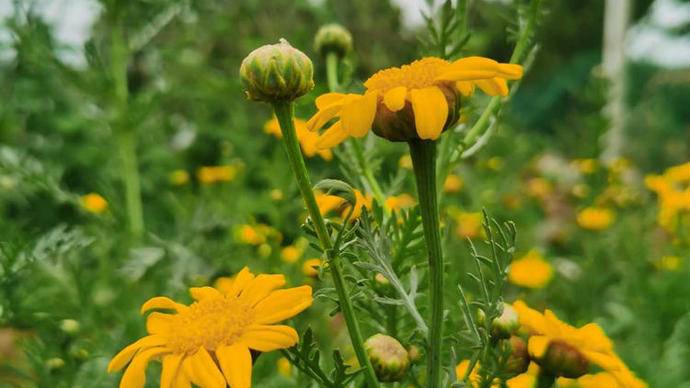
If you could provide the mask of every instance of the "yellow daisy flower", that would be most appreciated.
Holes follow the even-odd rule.
[[[528,351],[532,360],[553,374],[565,377],[578,377],[585,373],[590,363],[611,374],[622,386],[631,388],[646,387],[644,383],[635,377],[613,350],[613,344],[598,324],[592,323],[576,328],[560,321],[554,313],[547,309],[543,314],[530,308],[523,302],[519,300],[512,305],[518,313],[520,324],[531,333],[528,342]]]
[[[386,199],[384,205],[386,208],[392,211],[396,211],[412,207],[416,204],[416,200],[409,194],[404,193],[397,196],[391,196]]]
[[[462,190],[464,183],[462,179],[458,176],[454,174],[451,174],[446,177],[443,187],[444,192],[449,193],[456,193]]]
[[[89,193],[81,197],[81,203],[84,209],[92,213],[96,214],[100,214],[106,211],[108,207],[108,203],[106,199],[99,194],[95,193]]]
[[[289,245],[281,249],[281,260],[287,263],[293,263],[297,262],[300,258],[302,254],[302,249],[294,245]]]
[[[576,217],[577,222],[579,226],[585,229],[598,231],[606,229],[615,221],[615,213],[610,209],[598,207],[588,207],[579,212]]]
[[[454,218],[457,224],[456,234],[462,238],[476,238],[483,235],[482,218],[482,213],[478,212],[466,212],[460,211],[453,215]]]
[[[539,251],[532,249],[524,256],[515,260],[510,264],[508,276],[508,280],[512,283],[516,285],[528,288],[543,288],[549,283],[553,276],[553,269],[550,263],[543,258]]]
[[[197,178],[201,184],[212,184],[214,183],[232,181],[236,176],[238,171],[236,166],[225,165],[223,166],[206,166],[200,167],[197,171]]]
[[[309,158],[319,155],[323,159],[327,161],[332,160],[333,156],[331,149],[320,149],[316,146],[319,139],[318,133],[307,130],[307,123],[303,120],[295,118],[294,124],[297,137],[301,147],[302,153]],[[274,115],[272,119],[265,123],[264,128],[264,132],[275,136],[280,140],[282,137],[282,133],[277,119]]]
[[[233,388],[246,388],[251,386],[252,358],[250,351],[268,352],[293,346],[298,340],[298,333],[289,326],[275,324],[298,314],[312,304],[312,290],[309,285],[286,289],[277,289],[285,285],[285,276],[280,274],[262,274],[255,276],[245,266],[232,281],[218,283],[219,288],[205,287],[191,288],[190,293],[196,301],[189,306],[178,303],[166,297],[155,297],[142,304],[141,313],[156,309],[168,310],[173,313],[151,312],[147,319],[147,331],[149,335],[127,346],[114,357],[108,366],[108,372],[116,372],[126,367],[120,383],[120,388],[142,388],[145,384],[145,369],[151,359],[162,359],[161,388],[188,387],[193,384],[203,388],[224,388],[228,384]]]
[[[605,372],[601,372],[599,373],[585,375],[576,379],[560,378],[557,379],[557,386],[560,388],[600,388],[604,387],[609,388],[627,388],[628,386],[620,384],[612,374]]]
[[[372,128],[377,135],[393,141],[406,141],[412,139],[436,140],[444,130],[457,121],[460,95],[471,95],[476,85],[489,95],[508,95],[507,79],[520,79],[523,72],[521,65],[503,64],[484,57],[468,57],[451,62],[435,57],[427,57],[402,66],[381,70],[369,78],[364,84],[366,91],[362,94],[325,93],[315,100],[318,111],[307,123],[309,131],[318,131],[334,118],[338,118],[337,122],[330,126],[322,136],[317,144],[320,148],[331,148],[351,136],[361,138]]]

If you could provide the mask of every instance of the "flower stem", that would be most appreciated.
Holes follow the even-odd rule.
[[[443,333],[443,256],[441,244],[439,215],[436,180],[436,141],[411,140],[409,146],[416,180],[424,234],[428,255],[430,282],[430,296],[431,308],[430,329],[428,337],[428,345],[429,349],[427,370],[428,378],[428,387],[436,388],[441,386],[442,339]]]
[[[346,289],[341,259],[333,249],[332,241],[327,231],[325,223],[318,207],[297,138],[294,126],[294,110],[292,102],[276,102],[272,105],[280,125],[288,158],[299,188],[322,248],[326,253],[330,270],[341,308],[356,356],[360,364],[364,369],[364,374],[369,387],[374,388],[379,386],[373,367],[363,347],[363,339],[351,300]]]
[[[327,77],[328,87],[331,92],[335,92],[339,91],[338,72],[338,57],[336,53],[330,50],[326,56]]]

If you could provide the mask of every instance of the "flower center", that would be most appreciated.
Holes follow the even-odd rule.
[[[221,345],[230,345],[236,342],[243,333],[245,328],[254,321],[254,309],[235,298],[229,298],[224,296],[219,298],[209,298],[192,304],[189,310],[173,316],[171,327],[171,337],[168,345],[178,353],[189,353],[197,351],[202,346],[211,352]]]
[[[412,62],[411,64],[382,70],[376,73],[367,80],[364,85],[369,90],[375,90],[384,93],[393,88],[403,86],[409,89],[417,89],[435,85],[435,80],[450,64],[446,61],[442,59],[434,57],[428,57]]]

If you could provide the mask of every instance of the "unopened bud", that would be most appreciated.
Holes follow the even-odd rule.
[[[352,36],[349,31],[339,24],[328,24],[321,27],[318,31],[315,37],[314,46],[315,50],[321,55],[325,57],[328,53],[333,52],[342,58],[352,49]]]
[[[535,360],[544,370],[555,376],[570,378],[577,378],[587,373],[589,368],[589,362],[577,349],[563,342],[555,341],[549,344],[548,348],[542,357]]]
[[[240,76],[245,88],[247,96],[252,100],[268,102],[291,101],[307,93],[314,87],[313,76],[313,66],[311,60],[301,51],[292,47],[286,40],[282,39],[278,44],[265,45],[251,52],[243,61],[240,68]]]
[[[393,382],[401,380],[407,372],[410,363],[407,350],[394,338],[383,334],[376,334],[365,341],[364,346],[379,381],[384,382]]]
[[[528,368],[530,361],[526,342],[522,338],[515,336],[511,336],[508,341],[508,345],[510,346],[510,354],[505,366],[507,371],[516,374],[524,373]]]
[[[491,326],[491,333],[493,337],[503,339],[511,338],[509,337],[518,330],[519,326],[518,314],[512,306],[506,303],[503,303],[503,310],[500,316],[494,319]],[[485,317],[483,310],[479,310],[479,322],[483,324]]]

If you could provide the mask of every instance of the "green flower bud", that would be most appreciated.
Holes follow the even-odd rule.
[[[555,376],[570,378],[577,378],[587,373],[589,368],[589,362],[578,350],[563,342],[559,342],[555,341],[550,343],[546,353],[539,359],[535,360],[544,370]]]
[[[78,333],[80,329],[80,323],[77,321],[73,319],[65,319],[61,321],[60,322],[60,329],[64,332],[71,335]]]
[[[510,304],[503,303],[503,310],[500,316],[494,319],[491,326],[491,333],[493,337],[503,339],[509,338],[518,330],[519,326],[518,314]],[[480,324],[484,323],[485,316],[482,310],[479,310],[479,316],[478,316]]]
[[[291,101],[307,93],[314,87],[313,76],[313,66],[311,61],[305,54],[291,46],[285,39],[281,39],[279,44],[265,45],[251,52],[243,61],[240,68],[240,76],[246,91],[247,97],[253,100],[268,102]]]
[[[522,338],[515,336],[511,336],[507,341],[510,348],[510,354],[506,363],[506,367],[507,371],[516,374],[524,373],[528,368],[530,360],[526,342]]]
[[[339,24],[328,24],[321,27],[318,31],[315,37],[314,44],[315,51],[325,57],[328,53],[333,52],[337,54],[341,58],[345,56],[348,52],[352,50],[353,41],[352,36],[349,31]]]
[[[365,341],[364,347],[372,364],[378,379],[382,382],[393,382],[401,380],[407,371],[410,363],[407,350],[394,338],[383,334],[376,334]]]

